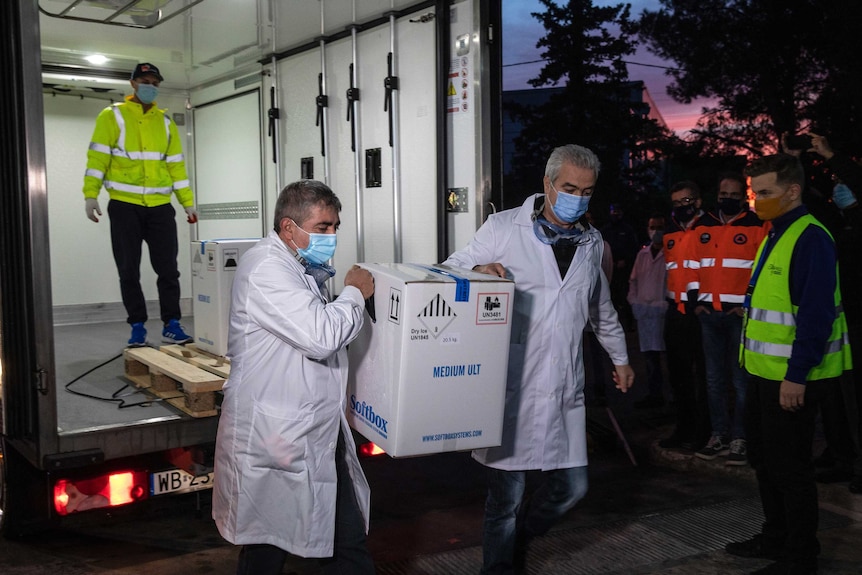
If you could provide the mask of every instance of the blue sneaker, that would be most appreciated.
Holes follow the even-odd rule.
[[[165,342],[179,344],[184,344],[192,341],[194,339],[187,335],[184,331],[178,320],[174,319],[171,319],[166,327],[165,326],[162,332],[162,341]]]
[[[131,336],[128,342],[128,347],[141,347],[146,346],[146,339],[147,331],[143,322],[138,322],[131,324]]]

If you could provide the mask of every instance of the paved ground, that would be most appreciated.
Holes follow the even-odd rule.
[[[638,465],[633,467],[601,408],[590,408],[592,445],[590,494],[559,526],[533,546],[528,557],[530,574],[742,574],[764,565],[763,561],[734,558],[721,551],[725,542],[756,533],[761,519],[753,473],[747,468],[726,468],[721,461],[705,462],[688,453],[659,450],[654,441],[667,431],[667,419],[659,413],[649,417],[616,406]],[[160,500],[147,507],[79,517],[60,530],[22,541],[0,541],[0,573],[7,575],[87,575],[100,573],[176,575],[194,573],[230,574],[235,571],[236,549],[221,540],[210,519],[206,493],[199,499],[192,495]],[[375,496],[370,545],[381,575],[443,575],[476,574],[481,561],[480,531],[484,491],[481,468],[464,453],[400,460],[377,458],[364,463]],[[862,573],[862,497],[850,494],[845,484],[821,486],[822,575],[846,575]],[[284,572],[308,575],[318,572],[312,562],[290,564]]]
[[[604,407],[589,407],[588,428],[591,437],[590,490],[586,498],[547,536],[536,541],[527,557],[530,574],[745,574],[766,564],[762,561],[735,558],[723,552],[724,543],[756,534],[762,519],[753,474],[749,467],[725,467],[722,460],[707,463],[688,453],[658,449],[657,440],[670,432],[669,410],[637,411],[632,403],[646,391],[636,386],[629,395],[609,390],[608,399],[637,464],[633,465]],[[147,505],[86,513],[66,521],[59,530],[23,540],[0,540],[0,575],[90,575],[107,573],[145,575],[234,574],[238,550],[221,540],[210,517],[208,492],[151,500]],[[476,575],[481,563],[481,523],[485,490],[482,469],[465,452],[398,460],[385,456],[363,461],[372,488],[373,514],[369,544],[381,575]],[[846,484],[820,485],[821,575],[862,574],[862,496],[849,494]],[[284,572],[299,575],[317,574],[316,563],[303,561],[289,564]],[[643,372],[633,353],[636,372]]]

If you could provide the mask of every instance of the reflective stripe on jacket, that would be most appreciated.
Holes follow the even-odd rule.
[[[145,113],[142,105],[131,100],[132,96],[127,96],[126,101],[106,108],[99,114],[87,154],[88,158],[84,181],[84,194],[86,198],[97,198],[103,184],[111,199],[142,206],[157,206],[170,203],[170,193],[176,193],[178,200],[183,207],[193,206],[194,201],[185,167],[181,141],[175,124],[163,109],[153,106]]]
[[[697,270],[698,284],[698,302],[710,302],[715,310],[722,310],[722,304],[733,306],[742,305],[752,271],[755,256],[769,228],[751,211],[746,210],[726,223],[711,214],[701,219],[696,230],[696,259],[700,262]]]
[[[701,211],[686,228],[681,227],[673,218],[664,235],[663,243],[667,272],[667,297],[674,302],[681,313],[685,313],[684,302],[688,302],[688,290],[697,289],[697,277],[696,268],[698,264],[694,250],[693,242],[695,238],[693,230],[702,215]]]
[[[743,365],[749,373],[767,379],[778,381],[784,380],[796,335],[796,315],[799,308],[791,303],[789,272],[794,249],[800,236],[809,225],[816,225],[827,231],[813,216],[806,214],[797,220],[779,237],[771,251],[767,256],[753,290],[750,307],[747,311],[743,342],[741,350]],[[836,281],[834,296],[835,316],[821,363],[808,372],[808,381],[837,377],[844,371],[852,368],[846,321],[841,300],[840,289]],[[759,262],[765,241],[758,251],[755,261]],[[771,270],[784,270],[777,273]]]

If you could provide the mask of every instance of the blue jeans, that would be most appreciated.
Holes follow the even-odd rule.
[[[712,434],[723,438],[742,439],[746,437],[744,425],[745,400],[748,375],[740,366],[738,357],[742,325],[742,317],[736,314],[712,309],[708,312],[697,313],[701,326],[707,386],[707,395]],[[732,383],[735,397],[732,428],[729,423],[728,404],[728,383]]]
[[[489,489],[485,507],[483,534],[483,566],[481,573],[486,575],[509,574],[514,573],[514,564],[517,541],[525,545],[530,538],[544,534],[585,495],[588,489],[587,466],[544,472],[544,481],[528,501],[523,501],[527,471],[509,471],[487,468],[487,477]]]

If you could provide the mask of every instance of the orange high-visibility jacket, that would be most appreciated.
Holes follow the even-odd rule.
[[[746,290],[748,286],[756,253],[770,226],[758,218],[754,212],[745,210],[724,224],[717,215],[710,214],[700,219],[693,233],[696,237],[695,245],[695,262],[692,266],[696,273],[696,287],[698,291],[698,302],[711,303],[713,308],[720,311],[743,304]]]
[[[685,313],[685,304],[688,300],[687,291],[697,289],[697,277],[694,269],[696,254],[693,243],[695,239],[694,228],[704,213],[700,211],[684,229],[675,219],[671,218],[670,223],[666,229],[663,239],[663,245],[667,269],[667,297],[674,302],[680,312]]]

